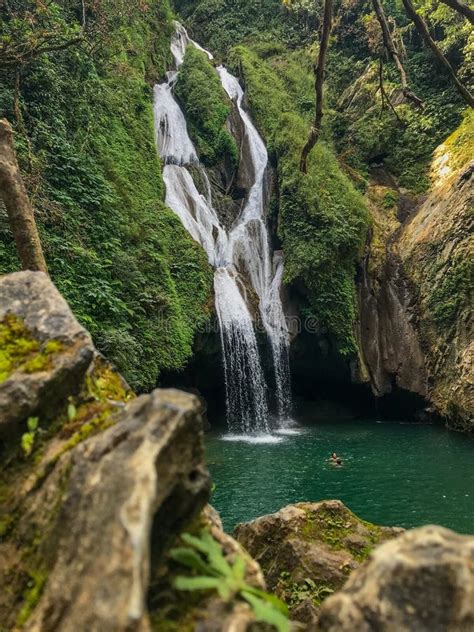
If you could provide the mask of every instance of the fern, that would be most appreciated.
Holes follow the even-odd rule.
[[[224,555],[221,546],[207,531],[203,530],[199,537],[188,534],[183,534],[181,539],[189,546],[175,548],[170,551],[170,555],[173,560],[195,572],[193,576],[178,576],[175,580],[175,588],[182,591],[198,591],[215,590],[224,601],[229,601],[235,597],[239,597],[247,602],[252,608],[257,621],[264,622],[274,626],[280,632],[289,632],[290,626],[287,607],[283,602],[276,597],[249,585],[245,580],[246,562],[242,555],[237,555],[233,564],[229,564]]]

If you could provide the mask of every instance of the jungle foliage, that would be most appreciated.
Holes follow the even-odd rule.
[[[278,174],[277,198],[273,202],[273,211],[278,218],[278,229],[285,255],[286,283],[299,280],[306,286],[310,312],[336,338],[342,353],[352,355],[357,347],[352,332],[357,313],[354,292],[356,270],[366,239],[369,222],[363,199],[356,190],[365,191],[373,166],[382,167],[414,194],[424,193],[430,184],[428,170],[434,149],[461,121],[465,105],[450,81],[425,47],[399,0],[384,0],[383,4],[391,25],[393,38],[400,50],[411,88],[424,103],[421,110],[404,100],[396,68],[385,52],[379,24],[374,14],[371,1],[337,0],[326,71],[325,112],[321,142],[312,155],[306,178],[298,173],[298,159],[313,118],[314,106],[314,86],[313,63],[317,56],[324,0],[262,0],[255,2],[220,0],[175,0],[175,5],[185,17],[195,38],[225,58],[245,84],[249,107],[267,143]],[[415,6],[427,23],[438,45],[467,87],[472,85],[472,29],[468,21],[441,2],[418,0]],[[381,95],[380,76],[386,93],[390,95],[393,109]]]
[[[26,184],[37,213],[37,219],[50,275],[82,323],[90,330],[99,349],[114,361],[135,389],[153,388],[161,370],[181,368],[191,354],[194,331],[207,318],[212,276],[203,251],[190,238],[176,216],[165,205],[160,163],[155,149],[152,106],[152,82],[164,74],[169,58],[169,38],[172,31],[172,15],[166,0],[154,0],[147,5],[107,1],[94,12],[90,6],[87,15],[90,38],[82,44],[40,56],[20,68],[19,73],[3,70],[0,92],[0,113],[15,124],[17,150]],[[20,269],[6,216],[0,211],[0,273]],[[80,24],[80,4],[54,4],[55,19]]]
[[[213,166],[228,154],[233,164],[237,162],[238,152],[235,140],[226,128],[226,122],[231,110],[230,100],[225,93],[215,70],[204,53],[192,46],[188,46],[175,89],[175,93],[182,105],[187,119],[189,133],[197,148],[201,161],[207,166]]]

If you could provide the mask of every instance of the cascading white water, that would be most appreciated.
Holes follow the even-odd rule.
[[[265,177],[268,161],[268,154],[264,143],[243,106],[244,93],[236,77],[230,74],[225,67],[219,65],[218,70],[223,87],[231,99],[235,103],[244,126],[255,178],[242,214],[229,236],[229,249],[232,253],[231,259],[236,266],[243,261],[259,299],[259,309],[263,323],[271,345],[274,368],[279,421],[284,421],[290,416],[291,400],[288,349],[289,345],[288,332],[280,296],[280,292],[283,269],[283,262],[281,258],[273,271],[268,233],[265,218],[264,194],[265,186]]]
[[[280,297],[283,263],[281,259],[273,267],[265,218],[264,194],[265,176],[268,159],[266,148],[251,120],[242,105],[244,94],[237,79],[221,65],[218,70],[223,87],[234,102],[245,129],[245,140],[253,167],[254,181],[241,214],[228,234],[221,225],[212,204],[211,188],[204,167],[200,165],[195,148],[188,134],[185,118],[173,95],[173,90],[187,45],[191,44],[203,51],[212,59],[212,55],[190,39],[184,27],[176,22],[176,32],[170,45],[177,70],[167,73],[167,82],[155,86],[155,101],[154,112],[158,150],[165,164],[163,175],[166,188],[166,203],[179,217],[190,235],[204,247],[210,263],[216,268],[214,279],[215,303],[220,329],[226,386],[227,417],[230,429],[235,432],[270,432],[270,427],[266,388],[252,317],[245,299],[245,291],[239,273],[246,275],[258,297],[260,316],[271,345],[274,369],[279,421],[285,421],[290,413],[290,393],[288,359],[288,333]],[[200,171],[206,190],[206,196],[199,194],[187,165],[195,165]]]

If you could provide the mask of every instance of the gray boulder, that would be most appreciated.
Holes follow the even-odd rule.
[[[354,572],[342,590],[323,603],[317,628],[318,632],[472,632],[474,628],[474,537],[462,536],[441,527],[429,526],[407,532],[398,538],[377,548],[368,563]]]
[[[403,530],[373,525],[360,519],[339,501],[331,500],[317,503],[299,503],[285,507],[277,513],[261,517],[249,523],[238,525],[235,532],[235,537],[261,566],[269,590],[286,602],[290,609],[292,619],[303,623],[308,631],[315,628],[320,605],[326,597],[342,587],[350,573],[359,567],[377,544],[395,536]]]
[[[37,591],[30,591],[17,619],[27,618],[24,630],[30,632],[122,632],[150,630],[146,602],[151,564],[160,560],[169,545],[187,522],[195,517],[206,503],[210,488],[209,476],[205,467],[200,422],[198,415],[199,403],[195,397],[173,390],[158,390],[130,402],[115,420],[115,425],[62,454],[50,473],[29,490],[17,508],[20,517],[9,539],[0,548],[2,560],[15,559],[13,547],[20,542],[17,554],[22,559],[26,549],[36,569],[28,568],[33,581],[38,583]],[[6,593],[0,601],[7,612],[9,597]],[[31,617],[24,617],[25,608],[32,607]],[[42,595],[37,604],[27,602]],[[13,564],[9,576],[19,569]]]
[[[90,336],[76,320],[66,302],[59,293],[47,275],[41,272],[20,272],[0,277],[0,339],[2,350],[0,369],[0,430],[9,431],[30,416],[53,410],[58,403],[76,391],[92,360],[94,348]]]

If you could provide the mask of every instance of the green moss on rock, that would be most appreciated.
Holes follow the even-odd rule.
[[[51,340],[43,344],[28,329],[22,320],[13,314],[7,314],[0,322],[0,383],[8,379],[13,372],[33,373],[50,369],[54,360],[54,356],[62,351],[64,346],[60,341]]]
[[[364,246],[369,223],[369,215],[363,198],[340,168],[326,132],[309,157],[308,174],[302,174],[299,169],[300,154],[310,126],[310,114],[305,104],[309,89],[309,72],[295,72],[295,59],[292,55],[263,60],[243,45],[232,49],[230,62],[235,71],[239,72],[246,86],[248,102],[260,131],[264,136],[278,172],[278,231],[285,255],[285,282],[301,281],[306,288],[309,302],[309,314],[336,339],[341,354],[350,356],[356,353],[354,326],[357,313],[355,289],[356,264]]]
[[[212,166],[228,155],[233,165],[237,164],[238,154],[236,142],[225,126],[227,118],[231,110],[230,101],[222,87],[216,71],[209,61],[206,54],[192,46],[188,46],[176,85],[175,92],[183,106],[186,116],[190,135],[197,147],[200,158],[208,166]]]

